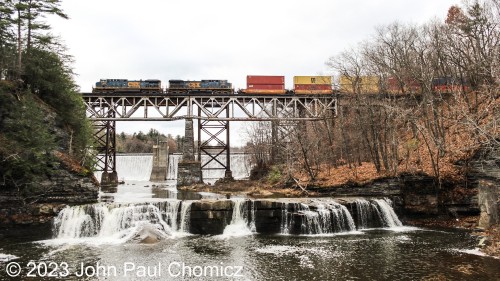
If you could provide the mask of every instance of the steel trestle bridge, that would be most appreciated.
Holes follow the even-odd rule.
[[[86,107],[87,116],[92,122],[95,129],[94,136],[97,144],[94,148],[98,154],[97,169],[104,172],[116,172],[116,121],[169,121],[185,119],[189,121],[198,120],[198,160],[202,151],[210,156],[208,162],[203,164],[202,169],[212,161],[217,162],[225,171],[230,173],[229,121],[273,121],[277,124],[284,123],[288,124],[292,122],[322,120],[326,118],[336,116],[337,110],[337,95],[266,95],[262,94],[248,95],[181,95],[159,94],[144,94],[121,92],[116,92],[111,94],[91,93],[82,93],[82,97]],[[226,163],[219,161],[217,156],[226,154]]]

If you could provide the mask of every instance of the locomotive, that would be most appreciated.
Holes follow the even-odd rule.
[[[214,94],[218,95],[233,94],[234,90],[232,87],[232,83],[230,83],[226,80],[204,80],[196,81],[174,80],[169,80],[169,88],[167,89],[168,93],[175,95],[178,94]]]
[[[145,92],[153,94],[163,92],[161,85],[161,81],[156,79],[140,80],[114,79],[102,79],[96,83],[96,87],[93,89],[93,93],[103,93],[126,92]]]

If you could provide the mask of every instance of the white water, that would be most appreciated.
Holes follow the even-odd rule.
[[[6,262],[16,259],[20,258],[18,257],[13,255],[5,254],[0,253],[0,262]]]
[[[181,215],[180,225],[179,232],[183,234],[188,234],[189,232],[189,220],[190,216],[189,216],[191,208],[192,202],[194,201],[190,200],[187,200],[182,202]]]
[[[60,212],[54,223],[54,233],[56,240],[63,243],[86,242],[99,244],[106,243],[123,243],[134,239],[135,235],[143,230],[158,233],[164,238],[171,238],[188,235],[190,228],[190,218],[191,206],[194,200],[161,199],[147,203],[101,203],[90,205],[67,207]],[[324,235],[356,233],[356,224],[347,208],[331,199],[322,198],[313,200],[308,203],[296,203],[282,202],[281,234]],[[358,229],[366,228],[373,219],[379,225],[395,231],[406,231],[391,206],[390,199],[374,199],[369,202],[365,200],[356,201],[358,216]],[[217,237],[225,238],[246,236],[256,233],[256,216],[257,212],[254,201],[242,198],[232,198],[233,208],[231,221],[225,228],[222,235]],[[372,211],[373,216],[364,215]]]
[[[401,222],[395,213],[393,209],[390,204],[392,203],[390,200],[385,198],[386,199],[374,199],[373,201],[378,207],[377,209],[381,218],[382,218],[384,226],[389,227],[395,227],[402,226]]]
[[[250,163],[250,156],[243,154],[234,154],[230,156],[231,158],[231,169],[234,179],[244,179],[249,177],[251,168]],[[169,162],[167,171],[167,179],[177,179],[177,169],[178,163],[182,157],[182,154],[173,154],[169,156]],[[203,179],[209,181],[214,180],[225,177],[225,170],[221,169],[211,170],[206,169],[202,171],[203,175]],[[220,164],[214,161],[205,167],[208,168],[221,168]],[[225,163],[226,159],[226,155],[222,155],[217,158],[220,162]],[[210,157],[206,155],[202,155],[202,163],[204,163],[210,159]]]
[[[152,154],[144,154],[136,155],[130,154],[128,155],[117,155],[116,160],[116,168],[119,180],[130,181],[149,181],[151,174],[153,162],[153,158]],[[250,165],[250,156],[243,154],[235,154],[231,156],[231,170],[235,179],[243,179],[249,177],[251,168]],[[169,155],[167,171],[167,180],[177,180],[177,173],[178,163],[183,156],[180,154]],[[226,171],[221,169],[219,170],[203,170],[203,178],[209,180],[215,180],[224,177]],[[206,168],[220,168],[221,166],[216,162],[212,161]],[[217,159],[225,164],[226,159],[225,155],[221,155]],[[202,155],[202,163],[206,162],[210,158],[206,155]],[[102,172],[96,172],[95,174],[96,178],[100,180]]]
[[[181,236],[185,235],[188,230],[189,210],[192,202],[172,199],[166,201],[150,203],[136,204],[106,204],[102,203],[90,205],[67,207],[60,212],[54,223],[54,231],[56,240],[67,242],[82,240],[94,243],[122,243],[128,241],[136,234],[145,228],[152,229],[166,237]],[[178,218],[179,212],[181,217]]]
[[[240,198],[232,199],[233,203],[233,207],[232,218],[230,224],[226,226],[221,236],[222,238],[237,237],[252,235],[252,232],[250,224],[248,220],[248,215],[247,200]],[[252,223],[255,225],[255,222]]]
[[[374,225],[391,228],[396,231],[396,228],[402,226],[402,224],[391,206],[392,204],[391,200],[387,198],[382,199],[375,199],[368,201],[365,199],[357,199],[355,202],[357,214],[357,229],[366,229],[374,226]]]
[[[118,176],[119,180],[130,181],[149,181],[151,174],[153,162],[153,157],[151,153],[147,155],[143,154],[137,155],[130,154],[128,155],[117,155],[116,160],[116,169]],[[102,172],[96,172],[95,175],[98,180],[100,180]]]
[[[301,203],[302,209],[297,212],[304,215],[304,218],[301,227],[301,234],[318,234],[320,235],[354,231],[356,228],[354,221],[350,213],[345,206],[342,205],[330,200],[322,200],[316,203],[316,210],[311,210],[310,206]]]
[[[372,210],[371,203],[368,201],[364,199],[358,199],[355,201],[357,212],[357,219],[358,225],[357,229],[365,229],[369,227],[368,223],[369,223],[370,218],[372,218]]]

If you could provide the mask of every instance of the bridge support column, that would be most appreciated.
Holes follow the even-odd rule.
[[[217,120],[204,120],[198,119],[198,159],[201,159],[202,152],[203,153],[208,156],[208,160],[201,166],[203,170],[224,170],[224,180],[234,180],[231,169],[230,152],[230,138],[229,121]],[[226,116],[228,119],[230,115],[229,108],[225,108]],[[222,161],[218,156],[226,155],[225,161]],[[200,107],[198,114],[201,117],[203,113]],[[204,139],[202,142],[202,135]]]
[[[185,128],[185,135],[184,139],[183,154],[182,160],[178,163],[178,167],[177,186],[185,186],[203,182],[201,167],[201,162],[195,160],[194,147],[193,119],[186,119]]]
[[[153,145],[153,165],[151,174],[150,181],[165,181],[167,176],[168,158],[168,154],[169,148],[167,142],[161,142],[156,145]]]
[[[94,133],[94,138],[96,139],[96,143],[95,149],[97,153],[97,170],[102,171],[101,182],[101,186],[118,186],[118,176],[116,170],[116,121],[98,121],[94,123],[95,132]]]

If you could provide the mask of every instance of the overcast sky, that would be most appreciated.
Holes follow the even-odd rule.
[[[50,19],[54,34],[62,38],[74,60],[75,80],[83,92],[90,92],[95,82],[102,78],[161,79],[166,86],[169,79],[195,80],[200,79],[227,79],[237,88],[245,88],[246,75],[286,75],[286,88],[291,88],[293,75],[329,75],[334,74],[324,65],[328,58],[373,36],[375,27],[396,22],[418,24],[426,23],[434,18],[444,19],[449,7],[454,4],[460,4],[460,0],[312,0],[305,1],[257,0],[248,1],[226,0],[180,0],[176,1],[160,0],[88,0],[82,1],[64,0],[61,6],[71,19]],[[119,122],[118,131],[147,131],[152,127],[174,135],[183,134],[183,122]],[[239,134],[238,129],[232,135]]]

